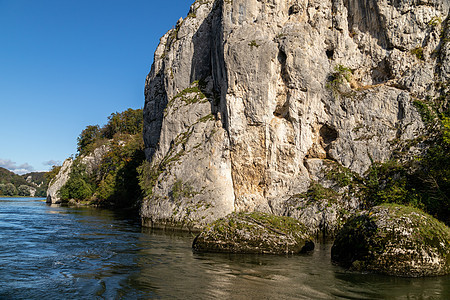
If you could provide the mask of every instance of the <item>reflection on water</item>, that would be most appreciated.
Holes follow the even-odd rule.
[[[210,299],[450,299],[450,276],[441,277],[413,279],[347,272],[330,263],[330,244],[319,244],[313,253],[296,256],[231,255],[223,254],[198,254],[191,251],[192,236],[188,234],[172,233],[142,229],[137,221],[110,211],[87,208],[69,208],[47,205],[39,200],[28,198],[0,199],[0,299],[34,299],[42,297],[49,299]]]

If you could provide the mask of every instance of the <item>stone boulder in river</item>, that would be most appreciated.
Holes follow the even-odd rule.
[[[354,270],[365,271],[371,271],[384,274],[411,277],[444,275],[450,273],[450,230],[447,226],[430,216],[414,208],[396,205],[381,205],[364,212],[350,219],[338,234],[332,248],[332,260],[343,266]]]
[[[234,213],[229,215],[214,222],[196,237],[193,243],[194,251],[205,252],[247,253],[270,254],[294,254],[309,251],[314,249],[314,244],[305,226],[294,219],[289,217],[280,217],[268,214],[255,212],[253,213]]]

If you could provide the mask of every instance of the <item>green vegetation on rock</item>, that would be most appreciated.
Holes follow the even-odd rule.
[[[364,199],[368,207],[384,203],[394,203],[408,205],[421,209],[449,225],[450,220],[450,127],[449,110],[440,108],[439,99],[433,101],[414,101],[414,104],[420,113],[424,122],[428,126],[429,135],[426,139],[420,140],[425,148],[424,154],[420,156],[401,160],[395,157],[391,160],[384,163],[374,163],[366,174],[364,181]]]
[[[303,252],[312,250],[314,247],[311,236],[308,234],[305,226],[294,219],[289,217],[283,217],[257,212],[251,213],[233,213],[224,218],[218,220],[209,225],[206,229],[195,238],[193,245],[194,251],[205,252],[249,253],[280,254],[290,254]]]
[[[137,169],[145,160],[142,132],[143,122],[142,109],[129,109],[120,113],[113,113],[108,119],[108,123],[102,127],[89,125],[78,137],[78,154],[74,161],[67,183],[60,189],[59,193],[62,201],[67,203],[71,200],[102,206],[137,208],[142,195],[139,185]],[[95,160],[98,155],[102,161],[92,170],[87,171],[86,157],[91,157]],[[104,154],[96,154],[95,150],[102,152]]]
[[[398,205],[384,204],[375,207],[356,216],[352,217],[338,234],[332,248],[332,259],[344,267],[360,271],[372,271],[385,274],[411,277],[444,275],[450,273],[450,229],[444,224],[415,208]]]
[[[46,176],[46,172],[35,172],[29,173],[22,175],[18,175],[4,168],[0,168],[0,196],[28,196],[45,197],[48,184],[48,181]],[[31,191],[34,191],[34,195],[33,195]]]

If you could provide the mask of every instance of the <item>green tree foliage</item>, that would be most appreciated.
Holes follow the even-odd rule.
[[[59,190],[60,196],[62,201],[66,202],[71,199],[80,200],[88,200],[92,197],[95,187],[92,178],[87,174],[86,169],[84,164],[82,164],[80,159],[78,159],[73,164],[69,179],[63,187]]]
[[[4,168],[0,167],[0,183],[7,184],[7,183],[11,183],[16,187],[20,186],[21,185],[28,185],[27,181],[21,176],[14,173]]]
[[[383,203],[394,203],[408,205],[420,208],[449,225],[450,225],[450,119],[447,117],[448,111],[441,114],[434,110],[424,102],[420,102],[419,107],[416,100],[416,106],[421,114],[423,120],[429,127],[431,132],[430,137],[427,142],[429,147],[424,156],[401,163],[393,160],[382,164],[376,163],[372,165],[367,174],[365,181],[365,198],[368,205],[377,205]]]
[[[110,150],[103,158],[100,169],[103,175],[95,195],[101,202],[118,207],[127,207],[134,206],[137,200],[141,198],[141,191],[139,186],[137,169],[145,159],[142,135],[140,133],[130,136],[121,136],[121,140],[113,140],[110,145]]]
[[[17,189],[18,195],[21,196],[30,196],[30,187],[26,185],[20,185]]]
[[[63,201],[66,201],[70,199],[81,200],[86,200],[90,198],[93,194],[91,186],[82,178],[76,177],[71,177],[65,185],[61,188],[60,192],[60,196]]]
[[[118,112],[111,114],[108,118],[108,122],[101,128],[97,125],[90,125],[85,128],[77,139],[77,150],[80,155],[85,155],[92,151],[96,148],[106,143],[117,135],[134,135],[142,133],[143,125],[143,113],[142,109],[137,109],[135,110],[131,108],[123,112]]]
[[[18,193],[16,187],[11,183],[8,183],[4,184],[0,184],[0,186],[1,194],[7,196],[14,196],[18,195]]]
[[[103,138],[112,139],[116,133],[133,135],[142,133],[143,123],[143,113],[142,109],[133,110],[131,108],[123,112],[111,114],[108,118],[108,123],[101,130]]]
[[[88,126],[81,134],[78,139],[78,155],[74,162],[68,182],[60,190],[61,200],[66,201],[71,199],[82,200],[89,200],[93,203],[102,206],[127,207],[137,207],[137,202],[141,197],[141,191],[139,186],[137,169],[145,160],[143,140],[142,136],[143,120],[142,109],[129,109],[120,113],[113,113],[108,119],[108,123],[102,128],[95,126]],[[101,145],[107,145],[108,151],[103,157],[98,170],[95,174],[88,175],[82,162],[82,157],[88,154]],[[48,176],[56,176],[58,170],[52,170]]]
[[[97,125],[90,125],[85,128],[77,139],[77,151],[81,154],[85,154],[90,151],[94,149],[89,148],[90,145],[94,144],[95,141],[100,138],[101,134],[100,133],[100,127]]]

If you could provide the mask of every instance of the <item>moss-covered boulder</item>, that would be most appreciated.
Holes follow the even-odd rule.
[[[384,274],[408,277],[433,276],[450,274],[450,229],[444,224],[417,209],[398,205],[390,205],[384,204],[363,212],[349,220],[338,234],[332,248],[332,260],[345,267],[360,271],[371,271]]]
[[[212,223],[202,232],[196,237],[193,243],[193,250],[201,252],[249,253],[270,254],[291,254],[309,251],[314,249],[314,244],[311,237],[307,232],[306,227],[293,218],[276,216],[257,212],[251,213],[233,213]]]

